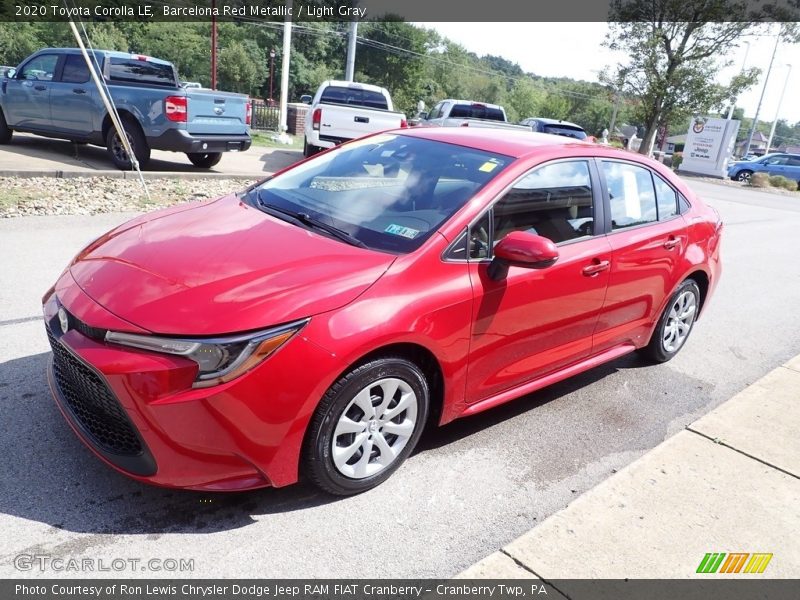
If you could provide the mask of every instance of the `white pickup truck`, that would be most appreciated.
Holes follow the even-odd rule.
[[[466,100],[445,99],[439,102],[420,122],[420,126],[442,126],[446,127],[465,126],[489,128],[496,128],[530,130],[529,128],[507,122],[506,114],[503,107],[498,105]]]
[[[313,97],[305,123],[304,155],[308,157],[324,149],[373,133],[386,130],[407,127],[406,117],[403,113],[394,111],[393,103],[387,90],[378,86],[344,81],[329,80],[322,83]]]

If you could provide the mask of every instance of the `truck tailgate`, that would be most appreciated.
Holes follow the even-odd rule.
[[[404,117],[402,113],[364,107],[322,103],[317,106],[321,109],[320,132],[321,139],[334,138],[329,141],[342,141],[357,138],[383,130],[399,128]]]
[[[187,89],[188,104],[187,131],[191,134],[206,135],[242,135],[247,133],[246,116],[248,99],[246,95],[215,91],[207,89]]]

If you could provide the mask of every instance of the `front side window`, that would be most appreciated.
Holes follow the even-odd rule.
[[[19,79],[41,81],[52,81],[58,60],[58,55],[46,54],[37,57],[32,60],[23,67],[17,77]]]
[[[652,177],[648,169],[627,163],[602,161],[602,166],[608,190],[613,230],[636,226],[657,221],[658,215]]]
[[[249,194],[253,204],[270,213],[270,208],[303,215],[345,232],[368,247],[389,252],[409,252],[415,250],[476,193],[512,162],[510,157],[435,141],[408,136],[384,134],[349,143],[304,163],[264,183]]]
[[[788,157],[786,156],[773,156],[763,160],[763,165],[769,165],[773,166],[786,165]]]
[[[588,162],[583,160],[554,163],[537,168],[517,183],[494,205],[494,245],[513,231],[524,231],[548,238],[557,244],[593,234],[594,224],[591,177]]]

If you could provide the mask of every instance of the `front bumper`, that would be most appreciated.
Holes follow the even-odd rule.
[[[75,326],[62,333],[57,314],[59,303],[56,292],[44,301],[44,317],[54,354],[48,377],[57,405],[76,434],[99,458],[122,473],[137,480],[162,486],[212,491],[230,491],[291,484],[297,480],[303,436],[318,401],[331,382],[327,380],[342,369],[336,358],[302,336],[301,332],[255,369],[232,381],[212,388],[192,389],[197,366],[189,359],[106,344],[93,333],[105,325],[98,317],[103,309],[80,291],[63,294],[69,301],[64,304]],[[92,396],[77,407],[69,396],[88,387]],[[72,362],[75,372],[65,377],[64,361]],[[94,315],[91,328],[78,315]]]
[[[182,129],[169,129],[157,137],[147,137],[148,145],[154,149],[190,153],[210,153],[244,151],[250,148],[252,141],[249,134],[237,135],[198,135],[192,134]]]

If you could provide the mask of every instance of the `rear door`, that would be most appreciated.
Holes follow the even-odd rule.
[[[246,117],[248,97],[243,95],[204,89],[193,88],[185,90],[188,100],[188,112],[187,131],[192,134],[201,135],[243,135],[247,133]]]
[[[682,260],[688,244],[688,234],[686,224],[680,214],[677,192],[656,173],[639,164],[617,160],[598,160],[599,170],[604,182],[607,212],[610,216],[608,240],[613,250],[610,275],[606,298],[594,337],[594,354],[615,346],[633,343],[639,345],[645,342],[651,325],[658,316],[667,297],[677,285],[677,266]]]
[[[60,58],[58,54],[51,53],[37,55],[21,66],[14,79],[8,81],[6,96],[6,118],[9,125],[24,128],[47,131],[52,128],[50,100],[51,87],[59,65]]]
[[[57,108],[53,113],[53,126],[56,130],[73,134],[78,138],[88,136],[94,129],[93,123],[95,112],[94,100],[96,91],[94,86],[90,79],[90,73],[82,55],[74,54],[69,54],[64,57],[63,66],[60,71],[60,77],[51,84],[50,103]]]

